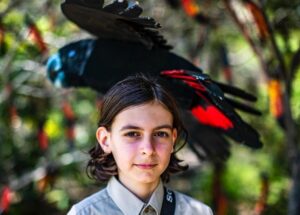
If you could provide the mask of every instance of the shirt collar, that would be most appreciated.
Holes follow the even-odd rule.
[[[149,203],[148,201],[147,205],[150,205],[156,210],[157,214],[161,214],[160,213],[162,206],[164,195],[164,190],[162,181],[161,180],[158,186],[153,193],[150,198]]]
[[[156,210],[157,214],[159,214],[161,210],[163,199],[164,192],[163,188],[163,184],[161,180],[158,186],[152,194],[148,203],[145,203],[138,198],[132,193],[114,177],[112,177],[109,181],[107,186],[107,190],[112,199],[125,215],[138,215],[141,211],[141,210],[149,205]]]

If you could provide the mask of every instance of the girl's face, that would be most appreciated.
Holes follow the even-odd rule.
[[[161,174],[165,171],[168,166],[175,141],[177,137],[177,131],[173,127],[173,118],[170,112],[158,102],[150,102],[137,106],[133,106],[123,110],[116,116],[112,124],[111,130],[107,131],[104,127],[100,127],[97,132],[97,137],[100,144],[106,153],[112,152],[113,155],[118,167],[118,176],[120,181],[129,188],[133,188],[140,185],[148,185],[151,187],[156,187],[159,182]]]

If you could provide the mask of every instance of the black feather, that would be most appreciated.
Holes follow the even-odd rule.
[[[129,5],[125,0],[121,3],[115,2],[102,8],[93,8],[84,4],[78,0],[69,0],[64,2],[61,6],[62,11],[67,18],[76,24],[81,28],[100,38],[114,39],[135,42],[144,44],[149,49],[156,47],[168,49],[172,46],[167,45],[166,42],[156,29],[161,26],[152,18],[148,17],[139,17],[143,9],[137,4]]]

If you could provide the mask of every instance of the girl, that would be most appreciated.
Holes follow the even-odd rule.
[[[108,181],[106,188],[88,197],[72,207],[68,215],[79,214],[85,215],[89,214],[122,215],[157,215],[162,214],[175,215],[211,215],[212,213],[209,207],[198,201],[181,193],[172,191],[165,188],[163,183],[168,181],[171,173],[176,173],[187,169],[176,156],[176,152],[182,148],[186,142],[187,133],[180,119],[175,101],[162,85],[156,81],[143,76],[138,75],[129,77],[115,84],[106,94],[101,109],[101,116],[96,133],[98,144],[90,150],[91,158],[86,169],[90,176],[101,182]]]

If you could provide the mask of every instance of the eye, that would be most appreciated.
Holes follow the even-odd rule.
[[[124,137],[125,136],[130,137],[139,137],[140,135],[140,133],[133,131],[125,133]]]
[[[154,136],[161,137],[169,137],[170,135],[166,132],[163,131],[159,131],[155,133]]]

